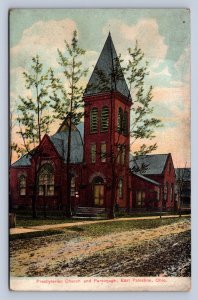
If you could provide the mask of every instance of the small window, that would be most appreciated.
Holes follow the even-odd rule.
[[[126,156],[126,146],[123,146],[122,149],[122,154],[121,152],[122,160],[121,158],[122,162],[122,166],[123,165],[125,164]]]
[[[121,145],[118,145],[117,148],[117,164],[120,164],[121,163],[122,153],[122,149]]]
[[[118,188],[118,194],[119,198],[122,198],[123,196],[123,179],[121,178],[119,179]]]
[[[90,132],[92,133],[96,133],[98,130],[98,110],[97,108],[93,108],[90,113]]]
[[[96,144],[91,144],[91,149],[90,150],[91,154],[90,152],[91,156],[91,163],[95,163],[96,161]]]
[[[103,142],[101,144],[101,162],[106,162],[106,144],[107,143]]]
[[[19,192],[20,196],[25,196],[26,194],[26,176],[25,175],[21,175],[19,179]]]
[[[160,196],[160,189],[158,188],[156,193],[156,197],[159,202]]]
[[[126,135],[128,134],[128,114],[125,110],[123,117],[123,134]]]
[[[109,121],[109,111],[108,106],[107,108],[106,106],[102,108],[101,115],[101,131],[103,132],[108,131]]]
[[[71,181],[71,196],[75,196],[75,191],[76,187],[75,180],[75,176],[72,176]]]
[[[137,191],[136,194],[136,202],[138,207],[141,207],[141,191]]]
[[[145,203],[145,197],[146,195],[144,191],[136,191],[136,206],[139,207],[144,207]]]
[[[49,164],[44,164],[41,168],[39,174],[39,188],[38,193],[39,191],[39,196],[53,196],[54,194],[54,171],[53,167]]]
[[[118,117],[117,124],[118,122],[117,129],[120,134],[122,131],[122,123],[123,115],[123,111],[121,107],[119,107],[118,113]]]

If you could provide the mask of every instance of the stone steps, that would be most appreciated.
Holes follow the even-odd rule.
[[[97,217],[102,214],[105,214],[105,208],[97,207],[78,207],[75,214],[75,217],[80,217],[84,218],[89,217],[87,218],[93,217]]]

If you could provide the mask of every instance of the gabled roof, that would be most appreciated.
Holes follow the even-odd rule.
[[[77,163],[81,163],[83,160],[83,144],[81,136],[79,131],[77,130],[71,132],[71,153],[70,162],[75,164]],[[64,131],[62,132],[58,132],[52,136],[50,138],[61,157],[63,157],[65,162],[66,162],[67,158],[68,135],[68,131]]]
[[[169,154],[156,154],[152,155],[144,155],[132,158],[130,164],[130,168],[140,168],[144,165],[145,167],[142,173],[144,175],[158,175],[162,174],[163,171]]]
[[[159,185],[161,184],[151,179],[140,174],[134,174],[136,173],[132,174],[144,180],[157,186],[161,186]]]
[[[26,154],[24,155],[11,165],[13,166],[11,167],[22,167],[29,166],[31,165],[31,161],[29,160],[31,160],[31,156]]]
[[[71,135],[71,163],[75,164],[77,163],[81,163],[83,160],[83,143],[79,130],[72,130]],[[68,129],[63,131],[58,132],[52,136],[49,137],[49,140],[52,142],[58,153],[64,160],[66,163],[67,155],[68,135]],[[30,166],[31,164],[31,155],[25,155],[22,157],[14,163],[13,162],[12,167],[17,167]]]
[[[123,95],[130,101],[132,101],[131,96],[124,77],[120,63],[114,46],[110,33],[109,34],[103,48],[89,81],[84,93],[84,96],[96,94],[103,92],[118,91]]]

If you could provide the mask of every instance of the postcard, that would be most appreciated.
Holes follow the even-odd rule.
[[[191,286],[191,198],[190,85],[190,11],[186,9],[10,9],[9,14],[9,65],[10,83],[9,88],[10,118],[9,221],[10,289],[16,291],[189,291]]]

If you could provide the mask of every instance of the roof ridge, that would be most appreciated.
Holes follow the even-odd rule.
[[[84,96],[96,94],[109,91],[118,91],[130,101],[132,100],[122,69],[117,53],[110,34],[109,34],[107,38],[100,54],[93,71],[91,75],[84,93]],[[116,76],[115,68],[118,72],[118,76]]]

